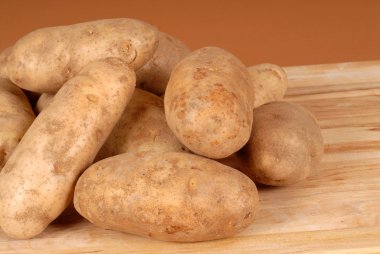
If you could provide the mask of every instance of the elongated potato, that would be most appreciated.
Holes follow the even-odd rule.
[[[160,95],[164,94],[166,87],[170,77],[171,72],[175,65],[187,55],[191,52],[188,47],[184,43],[173,37],[167,34],[160,32],[159,35],[159,43],[157,49],[154,54],[152,58],[141,68],[136,72],[137,80],[137,86],[143,89],[151,92],[155,94]]]
[[[0,78],[0,171],[27,130],[34,120],[35,116],[28,100],[20,88],[19,88],[7,80]]]
[[[50,93],[43,93],[38,99],[35,108],[35,112],[39,114],[43,109],[50,105],[54,98],[54,94]]]
[[[280,66],[272,64],[261,64],[252,66],[248,68],[248,70],[251,76],[254,89],[254,109],[264,104],[269,102],[281,100],[284,96],[286,92],[288,84],[287,76],[284,70]]]
[[[254,113],[252,133],[249,141],[240,154],[242,162],[242,171],[252,178],[254,181],[268,185],[283,186],[296,183],[304,179],[309,176],[313,167],[320,159],[323,153],[323,140],[320,128],[316,120],[311,113],[304,108],[295,104],[284,102],[272,102],[261,106],[254,110]]]
[[[7,60],[10,53],[12,49],[12,47],[9,47],[7,48],[1,52],[0,57],[0,78],[6,78],[7,76]]]
[[[122,116],[98,154],[96,160],[104,159],[104,158],[128,152],[158,151],[159,152],[179,152],[184,150],[182,145],[169,128],[166,122],[164,111],[163,99],[151,93],[138,89],[136,89],[130,102],[124,112]]]
[[[84,169],[89,166],[117,122],[132,95],[135,85],[135,74],[124,62],[115,58],[108,58],[90,64],[69,81],[59,90],[50,106],[41,112],[28,130],[0,173],[0,225],[4,232],[11,237],[21,239],[29,238],[38,234],[63,211],[72,198],[75,182]]]
[[[108,158],[90,166],[79,179],[76,186],[74,196],[74,206],[80,214],[96,225],[101,227],[166,241],[191,242],[217,239],[227,237],[241,231],[253,222],[258,208],[258,194],[254,183],[242,173],[212,160],[195,155],[183,153],[140,152],[142,153],[128,153]]]
[[[24,89],[42,93],[47,92],[56,93],[65,81],[72,77],[85,66],[93,61],[109,57],[116,57],[121,59],[128,63],[132,69],[137,69],[144,65],[152,56],[157,46],[157,30],[152,26],[141,21],[130,19],[107,19],[66,26],[44,28],[36,30],[28,34],[17,41],[13,47],[8,58],[7,65],[7,70],[8,78],[20,87]]]
[[[206,47],[193,52],[185,58],[174,68],[166,90],[164,101],[166,118],[169,126],[181,142],[193,152],[211,158],[223,158],[232,154],[244,146],[248,140],[251,132],[252,121],[253,95],[251,79],[246,67],[234,56],[225,50],[214,47]]]

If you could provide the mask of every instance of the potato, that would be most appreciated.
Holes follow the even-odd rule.
[[[22,90],[7,80],[0,78],[0,171],[27,130],[34,120],[35,116],[28,100]]]
[[[28,34],[17,41],[13,47],[8,58],[7,65],[7,70],[8,78],[21,88],[41,93],[45,92],[56,93],[65,81],[72,77],[85,66],[89,63],[107,57],[117,57],[127,62],[132,69],[138,69],[146,63],[152,56],[157,46],[157,30],[152,26],[141,21],[130,19],[107,19],[66,26],[44,28],[36,30]]]
[[[6,69],[7,61],[8,57],[12,49],[12,47],[9,47],[7,48],[1,52],[0,57],[0,78],[6,78],[7,76],[7,67]]]
[[[140,89],[136,89],[132,98],[119,121],[98,154],[96,161],[97,160],[127,152],[136,152],[149,151],[168,152],[183,151],[184,149],[182,145],[169,128],[166,122],[164,111],[163,99],[155,95]]]
[[[0,173],[0,225],[4,232],[11,237],[21,239],[30,238],[38,234],[65,209],[72,198],[75,183],[78,177],[92,162],[101,147],[117,122],[132,95],[135,85],[135,75],[127,64],[116,58],[108,58],[103,60],[96,61],[88,65],[74,77],[65,83],[55,96],[54,100],[45,110],[41,112],[27,131]]]
[[[242,230],[252,223],[258,210],[258,193],[254,183],[242,173],[212,160],[191,154],[171,152],[166,153],[154,152],[127,153],[108,158],[90,166],[79,179],[75,188],[74,199],[74,206],[80,214],[96,225],[101,227],[166,241],[191,242],[217,239],[231,236]]]
[[[255,96],[254,105],[254,109],[264,104],[269,102],[281,100],[284,96],[287,90],[288,82],[286,73],[280,66],[272,64],[260,64],[249,67],[248,70],[251,76],[254,89],[254,98]]]
[[[224,158],[234,153],[244,146],[248,140],[251,132],[253,103],[253,95],[251,79],[246,67],[234,56],[225,50],[214,47],[206,47],[193,52],[181,61],[173,70],[166,91],[164,101],[166,118],[169,126],[180,141],[193,152],[211,158]]]
[[[54,95],[56,94],[48,93],[43,93],[38,99],[35,109],[36,113],[40,113],[43,109],[50,105],[54,98]]]
[[[152,58],[141,68],[136,72],[137,80],[137,86],[143,89],[151,92],[155,94],[160,95],[164,94],[166,87],[170,77],[171,72],[175,65],[187,55],[191,52],[188,47],[184,43],[173,37],[167,34],[160,32],[159,35],[159,43],[157,49],[154,54]]]
[[[272,102],[261,106],[254,110],[252,133],[249,141],[241,152],[240,157],[243,165],[242,170],[256,182],[268,185],[281,186],[290,185],[298,182],[309,176],[313,167],[320,159],[323,153],[323,141],[320,128],[316,120],[311,113],[301,106],[286,102]]]

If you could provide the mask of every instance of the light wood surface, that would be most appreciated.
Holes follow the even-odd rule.
[[[34,239],[19,241],[10,239],[0,232],[0,253],[190,253],[299,253],[380,254],[380,62],[366,62],[294,67],[286,68],[291,83],[286,99],[301,104],[313,112],[319,120],[325,141],[325,154],[316,174],[306,181],[290,187],[259,187],[261,206],[257,221],[243,232],[233,238],[199,243],[183,244],[162,242],[98,228],[83,220],[71,207],[44,232]]]

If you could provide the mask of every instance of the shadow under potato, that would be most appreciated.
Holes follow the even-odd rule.
[[[51,224],[51,226],[65,226],[74,224],[84,221],[82,220],[86,220],[75,210],[73,203],[69,203],[71,204],[63,211],[61,215],[54,220]]]

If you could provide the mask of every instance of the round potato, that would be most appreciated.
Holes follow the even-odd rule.
[[[171,72],[175,65],[187,55],[191,52],[188,47],[184,43],[173,37],[167,34],[160,32],[159,35],[159,43],[157,49],[154,54],[152,58],[141,68],[136,72],[137,82],[137,86],[143,89],[158,95],[164,94],[166,87],[170,77]]]
[[[54,95],[56,94],[48,93],[45,93],[41,94],[37,101],[35,108],[36,113],[38,114],[45,108],[50,105],[54,98]]]
[[[44,28],[36,30],[26,35],[17,41],[13,47],[7,59],[6,72],[9,79],[21,88],[39,93],[48,92],[53,93],[57,92],[64,82],[68,80],[88,64],[94,61],[109,57],[114,57],[119,58],[128,63],[131,68],[136,70],[143,66],[153,55],[157,47],[158,41],[158,31],[152,26],[139,20],[125,19],[110,19],[87,22],[73,25]]]
[[[225,50],[214,47],[206,47],[193,52],[181,61],[173,70],[166,91],[164,100],[166,118],[169,126],[180,141],[193,152],[211,158],[218,159],[227,157],[242,148],[248,140],[251,132],[252,123],[253,95],[251,79],[246,67],[234,56]]]
[[[27,130],[34,120],[35,116],[27,98],[20,88],[5,79],[0,78],[0,171]]]
[[[248,70],[251,76],[254,89],[254,109],[264,104],[269,102],[281,100],[284,96],[286,92],[288,84],[287,76],[285,71],[278,65],[268,64],[261,64],[252,66],[248,68]]]
[[[105,143],[99,152],[96,160],[104,159],[104,158],[128,152],[137,152],[148,151],[167,152],[184,151],[183,145],[182,145],[169,128],[166,122],[164,110],[163,99],[155,95],[140,89],[136,89],[131,100],[120,119]]]
[[[261,106],[254,110],[252,133],[249,141],[241,152],[240,156],[242,163],[242,171],[252,178],[256,182],[268,185],[283,186],[296,183],[308,177],[313,167],[320,159],[323,153],[323,141],[320,128],[316,120],[311,113],[301,106],[286,102],[272,102]]]
[[[134,90],[135,84],[135,74],[127,64],[116,58],[109,58],[93,62],[87,66],[61,88],[50,105],[40,113],[23,137],[0,173],[0,224],[3,231],[11,237],[19,239],[31,238],[43,231],[65,208],[71,202],[75,183],[78,177],[92,162],[96,155],[122,114]]]
[[[143,152],[141,153],[128,153],[108,158],[90,166],[79,179],[76,186],[74,196],[74,206],[80,214],[96,225],[101,227],[166,241],[187,242],[201,241],[224,238],[241,231],[253,222],[258,209],[258,193],[254,183],[247,176],[236,170],[209,159],[186,153],[177,153]]]

